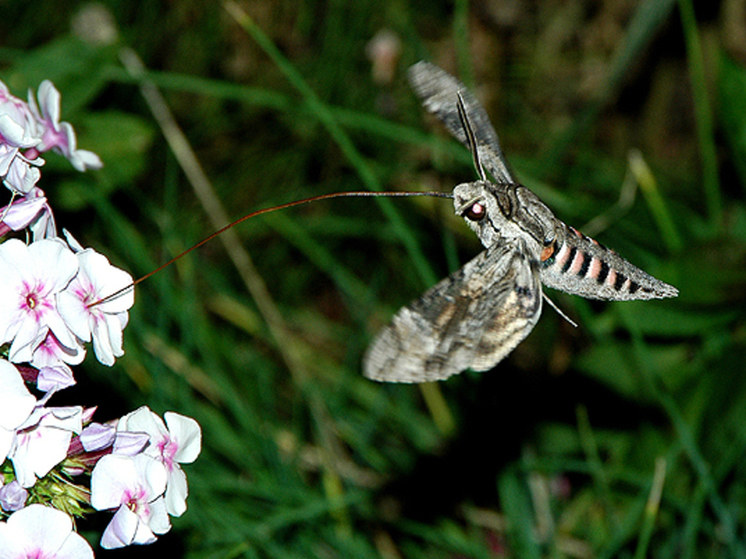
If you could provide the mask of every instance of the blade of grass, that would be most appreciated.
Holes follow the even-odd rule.
[[[717,164],[717,160],[712,113],[708,97],[703,58],[692,0],[677,0],[685,39],[694,106],[696,124],[703,174],[703,184],[708,216],[713,235],[718,233],[722,226],[722,203]]]
[[[679,253],[683,248],[683,243],[665,202],[657,187],[655,177],[645,161],[639,150],[631,150],[628,156],[630,169],[639,185],[664,241],[669,251],[673,253]]]
[[[508,534],[510,538],[511,548],[518,557],[533,558],[539,559],[541,555],[540,545],[536,540],[530,499],[515,469],[509,469],[500,476],[498,483],[498,488],[501,507],[509,522]]]
[[[546,169],[554,169],[581,135],[585,133],[593,124],[603,108],[614,96],[628,74],[630,68],[641,56],[653,40],[658,31],[668,18],[673,10],[676,0],[647,0],[639,4],[628,25],[626,37],[614,54],[608,69],[606,82],[600,89],[595,100],[584,109],[569,128],[558,137],[553,146],[543,158],[542,166]]]
[[[682,550],[681,559],[689,559],[695,557],[697,552],[696,541],[701,532],[700,527],[702,522],[704,507],[707,501],[708,491],[704,484],[700,481],[697,486],[687,510],[686,519],[684,526],[680,549]],[[728,450],[727,454],[720,459],[712,475],[719,486],[727,476],[731,475],[733,470],[742,459],[743,453],[741,444],[732,444]]]
[[[609,540],[598,553],[598,559],[612,559],[622,556],[622,548],[634,541],[634,537],[639,531],[640,520],[644,517],[650,494],[650,488],[645,486],[645,491],[638,496],[627,508],[625,516],[619,523],[620,528],[614,532]]]
[[[464,84],[471,88],[474,84],[474,80],[472,64],[472,58],[470,50],[471,43],[469,35],[469,0],[456,0],[454,8],[453,24],[454,46],[461,79]]]
[[[655,524],[659,508],[666,472],[666,460],[662,457],[656,458],[655,470],[652,484],[643,519],[643,524],[636,551],[633,559],[645,559]]]
[[[612,523],[612,531],[618,531],[618,527],[615,523],[615,518],[612,513],[613,509],[609,481],[603,466],[587,412],[585,406],[579,406],[576,412],[578,431],[578,435],[587,461],[590,467],[594,484],[596,486],[602,506],[608,517]]]
[[[726,138],[730,144],[733,154],[732,161],[738,172],[742,188],[746,187],[746,133],[746,105],[742,102],[746,95],[746,72],[741,64],[736,61],[724,51],[719,55],[719,67],[717,73],[719,77],[718,98],[718,108],[719,124],[723,128]]]

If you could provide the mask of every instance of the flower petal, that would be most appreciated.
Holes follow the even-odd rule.
[[[17,368],[7,361],[0,359],[0,426],[12,431],[24,423],[31,413],[36,403],[36,398],[28,390]],[[0,457],[3,454],[0,448]]]
[[[36,557],[53,557],[57,559],[93,559],[93,553],[90,547],[81,536],[72,531],[73,524],[71,518],[63,512],[53,508],[39,504],[32,504],[12,514],[6,523],[0,523],[0,540],[3,544],[0,548],[0,556],[4,559],[12,559]]]
[[[166,507],[169,514],[176,517],[180,516],[187,510],[186,499],[188,495],[188,488],[186,476],[182,469],[176,464],[173,469],[169,472],[169,478],[165,496]]]
[[[197,458],[201,450],[201,429],[199,423],[192,418],[173,412],[165,412],[164,417],[172,440],[176,441],[178,445],[178,449],[174,456],[175,461],[181,463],[191,463]]]
[[[134,543],[143,544],[148,544],[156,541],[156,537],[140,519],[135,513],[130,510],[125,505],[121,505],[102,535],[101,546],[106,549],[113,549],[127,546]]]

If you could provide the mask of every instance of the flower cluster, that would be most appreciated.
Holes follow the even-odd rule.
[[[145,407],[105,424],[93,421],[95,408],[49,406],[52,394],[75,384],[72,368],[84,359],[88,342],[100,363],[110,366],[123,354],[122,336],[134,298],[131,275],[111,265],[105,256],[81,245],[68,233],[59,238],[52,209],[38,185],[44,160],[41,155],[51,150],[65,156],[77,171],[100,168],[103,164],[93,152],[77,149],[74,130],[68,122],[60,122],[60,94],[48,80],[39,86],[38,102],[30,92],[27,103],[12,95],[0,81],[0,178],[10,192],[10,202],[0,209],[0,558],[93,558],[90,545],[73,530],[73,518],[94,510],[114,512],[100,542],[103,548],[149,543],[170,529],[169,515],[178,517],[186,511],[187,481],[179,463],[191,463],[200,452],[201,436],[199,425],[192,419],[168,411],[164,420]]]

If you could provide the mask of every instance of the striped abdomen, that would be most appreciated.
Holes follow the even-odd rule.
[[[678,296],[678,289],[655,278],[633,265],[611,250],[564,223],[563,227],[552,244],[544,248],[541,257],[541,267],[540,276],[544,285],[572,294],[594,299],[619,300],[650,299]]]

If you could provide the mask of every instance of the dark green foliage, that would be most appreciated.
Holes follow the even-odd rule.
[[[567,222],[592,234],[642,268],[681,289],[678,300],[608,304],[548,293],[581,327],[573,329],[548,308],[533,334],[492,373],[465,375],[434,387],[377,385],[360,377],[360,359],[369,340],[396,310],[480,249],[445,200],[335,200],[248,221],[233,230],[268,292],[256,305],[218,240],[140,285],[125,338],[126,355],[110,370],[88,362],[77,370],[79,385],[64,396],[72,402],[99,406],[98,421],[114,418],[143,404],[196,417],[202,426],[205,444],[198,462],[186,468],[190,487],[189,508],[170,535],[151,547],[117,553],[121,557],[167,554],[192,558],[369,557],[742,557],[746,555],[746,366],[746,70],[743,43],[715,20],[697,21],[688,1],[656,0],[633,2],[382,2],[248,1],[240,6],[253,20],[236,21],[236,6],[192,1],[141,3],[108,1],[120,28],[119,43],[96,48],[70,35],[66,23],[77,11],[51,2],[34,3],[35,17],[8,6],[2,20],[2,77],[17,96],[49,77],[62,92],[64,118],[79,130],[79,145],[102,155],[106,168],[80,176],[51,155],[40,185],[58,210],[58,224],[138,277],[215,231],[119,54],[126,46],[139,53],[232,219],[262,207],[338,190],[385,189],[447,189],[474,176],[469,155],[426,117],[403,79],[405,68],[423,56],[466,79],[484,101],[517,175]],[[382,27],[400,36],[402,52],[393,83],[374,84],[364,48]],[[613,209],[623,189],[640,184],[633,205]],[[267,303],[279,313],[268,323]]]

